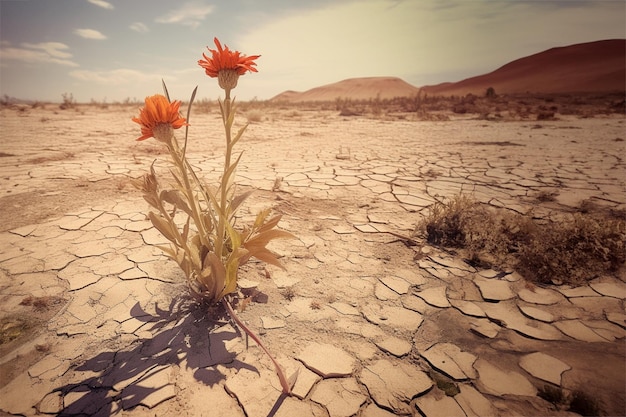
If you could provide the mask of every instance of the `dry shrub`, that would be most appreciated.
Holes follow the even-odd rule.
[[[555,223],[551,223],[538,229],[534,238],[520,249],[518,267],[519,271],[535,281],[543,283],[558,283],[581,284],[603,273],[616,271],[626,260],[626,224],[623,220],[602,218],[589,214],[575,213],[570,219]]]
[[[263,111],[256,109],[252,109],[254,110],[250,110],[246,113],[246,117],[249,123],[258,123],[262,121],[264,115]]]
[[[458,195],[447,201],[438,203],[431,207],[430,214],[417,225],[416,232],[423,233],[430,244],[463,249],[472,263],[480,267],[513,266],[532,281],[540,283],[567,283],[577,285],[594,278],[601,274],[617,270],[626,260],[626,222],[621,218],[609,218],[590,214],[576,213],[568,220],[540,225],[530,217],[480,204],[466,195]]]

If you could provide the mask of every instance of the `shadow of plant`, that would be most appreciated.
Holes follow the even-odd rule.
[[[216,366],[222,364],[238,370],[245,368],[257,372],[256,368],[235,359],[236,354],[227,348],[242,335],[225,320],[225,312],[220,308],[213,308],[208,312],[206,306],[192,302],[188,299],[172,300],[168,310],[161,310],[157,304],[155,314],[147,313],[137,302],[130,311],[132,318],[150,324],[149,331],[154,335],[149,339],[139,339],[126,349],[118,351],[103,351],[74,368],[75,372],[91,375],[82,381],[65,385],[54,390],[61,393],[63,403],[59,416],[91,415],[110,416],[140,405],[151,408],[164,401],[175,396],[174,381],[170,381],[171,365],[177,365],[182,369],[191,370],[195,379],[208,387],[217,384],[226,377]]]

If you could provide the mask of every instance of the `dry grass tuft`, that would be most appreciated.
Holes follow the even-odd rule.
[[[541,224],[526,216],[480,204],[466,195],[459,195],[445,202],[437,203],[432,207],[429,215],[416,226],[416,234],[424,234],[429,244],[464,249],[472,264],[482,267],[513,266],[528,279],[537,283],[548,284],[552,283],[559,284],[564,283],[579,285],[602,274],[616,271],[626,262],[626,222],[624,218],[588,213],[576,213],[559,222]]]

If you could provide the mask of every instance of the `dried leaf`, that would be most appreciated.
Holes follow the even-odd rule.
[[[171,247],[160,245],[155,245],[155,247],[156,247],[162,251],[170,258],[174,260],[176,260],[176,253]]]
[[[286,269],[280,262],[274,253],[264,247],[256,248],[254,250],[250,250],[250,255],[264,262],[278,267],[286,271]]]
[[[183,242],[187,242],[188,239],[189,229],[191,217],[188,217],[186,222],[184,226],[182,236]]]
[[[161,200],[171,204],[180,209],[184,211],[187,215],[192,216],[192,211],[180,192],[176,190],[163,190],[160,194]]]
[[[289,232],[275,229],[271,229],[264,232],[256,234],[242,245],[246,248],[250,250],[250,248],[255,247],[265,247],[271,240],[279,238],[295,238],[295,236]]]
[[[169,223],[161,216],[157,215],[153,212],[149,212],[148,216],[155,228],[157,228],[162,235],[167,239],[174,243],[177,243],[176,235],[172,229],[173,226]]]
[[[235,213],[239,207],[254,191],[255,190],[251,190],[246,192],[245,192],[235,197],[232,201],[230,207],[230,211],[231,215]]]
[[[225,267],[215,253],[209,252],[205,258],[205,263],[207,263],[210,268],[212,277],[212,287],[209,288],[212,294],[217,294],[221,292],[224,288],[227,276],[227,272]]]
[[[200,236],[196,233],[192,238],[189,245],[188,244],[189,249],[189,253],[191,260],[192,264],[197,271],[202,269],[201,257],[202,247]]]
[[[157,198],[155,196],[148,194],[144,194],[143,197],[146,202],[152,207],[158,209],[159,209],[158,202]]]
[[[279,222],[282,217],[282,214],[280,214],[275,216],[269,220],[258,229],[258,233],[262,233],[269,230],[274,228]]]
[[[263,210],[258,213],[253,227],[255,230],[260,228],[263,224],[265,221],[271,210],[272,209],[268,208]]]
[[[236,291],[237,283],[237,275],[239,264],[239,259],[234,259],[229,261],[226,267],[226,280],[225,285],[218,298],[219,299],[223,298],[226,295]]]
[[[240,139],[248,126],[248,123],[241,128],[239,130],[235,137],[232,140],[232,146],[234,146]]]

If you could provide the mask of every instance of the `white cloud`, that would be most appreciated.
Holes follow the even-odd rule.
[[[71,58],[72,54],[65,51],[69,49],[68,45],[58,42],[43,42],[35,44],[27,43],[23,43],[20,45],[26,48],[38,50],[42,50],[52,57],[57,58]]]
[[[140,33],[145,33],[149,31],[149,28],[144,23],[140,22],[134,22],[128,27],[133,30]]]
[[[175,24],[179,24],[192,27],[193,29],[197,28],[206,17],[208,15],[213,12],[215,6],[206,4],[202,2],[187,2],[180,7],[167,13],[166,15],[159,17],[155,20],[158,23]]]
[[[90,3],[102,8],[111,10],[114,9],[114,6],[110,3],[104,0],[86,0]]]
[[[144,83],[146,82],[155,83],[155,85],[160,85],[162,77],[161,75],[155,73],[151,74],[142,72],[137,70],[123,68],[114,70],[104,71],[76,70],[69,72],[72,77],[79,80],[109,85],[118,85]]]
[[[51,63],[65,66],[78,67],[78,64],[70,60],[72,54],[67,51],[69,47],[63,43],[57,42],[46,42],[34,44],[30,43],[23,43],[19,47],[12,47],[10,43],[3,41],[0,51],[0,56],[3,61],[8,60],[19,61],[29,63]]]
[[[77,29],[73,32],[77,35],[87,39],[92,39],[99,40],[108,39],[105,35],[98,31],[93,29]]]

